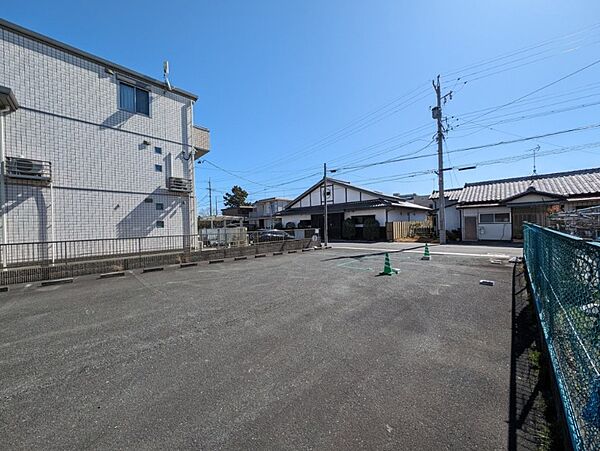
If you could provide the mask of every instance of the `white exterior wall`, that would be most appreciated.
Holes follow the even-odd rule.
[[[311,219],[311,215],[309,214],[307,215],[288,215],[282,216],[282,221],[284,225],[288,223],[289,222],[293,222],[297,228],[298,224],[301,220],[305,220],[310,221]]]
[[[456,204],[445,208],[445,212],[446,230],[452,231],[453,230],[461,229],[461,222],[460,211],[456,208]]]
[[[464,218],[468,216],[477,216],[477,234],[478,240],[497,240],[495,241],[505,240],[510,241],[512,238],[512,215],[509,223],[487,223],[481,224],[479,221],[479,214],[500,213],[511,213],[511,209],[507,207],[481,207],[479,208],[466,208],[462,209],[463,224],[465,224]]]
[[[47,161],[51,162],[55,204],[52,210],[50,187],[7,181],[7,200],[6,205],[9,242],[33,241],[168,235],[194,233],[194,195],[176,195],[165,188],[168,176],[192,178],[193,158],[186,160],[191,151],[192,117],[192,101],[184,96],[144,83],[150,94],[150,117],[118,110],[118,83],[116,75],[108,74],[103,66],[0,27],[0,84],[13,90],[21,108],[6,116],[6,155]],[[165,209],[159,212],[155,207],[157,202],[163,203]],[[155,172],[154,164],[163,165],[163,172]],[[164,220],[164,228],[156,228],[157,220]],[[154,146],[162,148],[162,156],[154,152]],[[154,203],[143,202],[150,196]],[[149,140],[151,145],[144,145],[143,140]]]
[[[405,221],[425,221],[428,216],[427,211],[411,210],[409,209],[399,208],[388,211],[388,222]]]
[[[352,211],[348,211],[344,213],[344,219],[352,218],[350,217],[355,216],[364,216],[375,215],[375,219],[379,222],[380,226],[384,227],[386,223],[386,213],[385,208],[377,208],[375,209],[369,209]]]
[[[457,209],[457,204],[455,203],[445,207],[445,214],[446,230],[449,231],[460,229],[462,228],[461,219],[461,213],[459,209]],[[439,208],[438,199],[432,201],[435,209]],[[438,219],[438,225],[439,223],[439,213],[437,213]],[[448,199],[446,199],[446,204],[448,204]]]

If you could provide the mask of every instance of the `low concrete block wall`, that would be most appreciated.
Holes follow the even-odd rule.
[[[97,259],[88,261],[59,264],[48,266],[40,266],[8,269],[0,272],[0,285],[5,285],[55,279],[85,275],[111,272],[184,263],[223,259],[292,250],[297,250],[310,247],[320,245],[320,241],[314,241],[310,239],[301,239],[301,240],[261,243],[250,246],[206,250],[197,252],[143,255],[134,257]]]

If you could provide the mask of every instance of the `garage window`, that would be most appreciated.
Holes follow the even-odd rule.
[[[490,223],[510,223],[510,213],[486,213],[479,215],[479,223],[483,224]]]
[[[494,214],[480,214],[479,217],[479,222],[482,223],[493,223],[494,221]]]
[[[506,223],[510,222],[510,214],[508,213],[496,213],[494,216],[495,222],[500,223]]]

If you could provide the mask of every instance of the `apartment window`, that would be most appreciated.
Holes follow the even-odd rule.
[[[155,206],[156,206],[156,210],[164,210],[164,206],[163,203],[156,203]]]
[[[158,172],[162,172],[163,170],[163,169],[162,165],[158,164],[155,164],[155,171]]]
[[[146,115],[149,115],[149,110],[150,96],[149,91],[121,82],[119,85],[119,105],[120,109],[134,113],[138,113]]]
[[[164,221],[161,220],[157,220],[156,223],[156,227],[159,228],[164,228]]]
[[[154,150],[155,154],[157,154],[161,155],[162,153],[162,148],[160,147],[155,147]]]
[[[485,214],[479,214],[479,223],[510,223],[510,213],[487,213]]]

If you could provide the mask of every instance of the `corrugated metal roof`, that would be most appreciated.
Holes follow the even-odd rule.
[[[538,192],[560,196],[574,196],[600,193],[600,168],[593,168],[584,170],[531,176],[525,177],[469,183],[461,190],[458,200],[461,204],[467,203],[498,202],[534,190]]]
[[[444,192],[445,196],[444,197],[451,201],[455,201],[459,199],[460,193],[462,192],[463,188],[453,188],[451,189],[445,189]],[[439,192],[437,191],[433,191],[429,198],[430,199],[434,200],[439,198]]]

